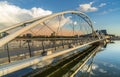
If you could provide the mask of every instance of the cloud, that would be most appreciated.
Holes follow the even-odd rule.
[[[120,11],[120,8],[112,8],[107,10],[109,11],[107,12],[111,12]]]
[[[99,14],[102,14],[103,15],[108,13],[108,11],[104,11]]]
[[[86,72],[86,70],[87,70],[87,72],[90,72],[90,68],[88,69],[89,65],[87,64],[83,67],[82,72]],[[99,66],[95,64],[92,65],[92,70],[95,70],[99,68]],[[88,70],[87,69],[88,69]]]
[[[113,8],[105,10],[98,14],[103,15],[111,12],[115,12],[120,10],[120,8],[114,8],[112,9]]]
[[[41,8],[32,7],[34,8],[28,9],[20,8],[19,6],[13,5],[9,3],[6,1],[1,1],[0,4],[0,28],[4,28],[5,26],[9,26],[23,21],[33,18],[47,15],[52,14],[52,11],[48,10],[45,10]]]
[[[71,22],[71,20],[69,16],[68,17],[60,16],[58,17],[60,18],[56,17],[51,19],[47,22],[47,26],[48,25],[51,27],[55,28],[55,29],[59,27],[60,26],[61,27],[70,22]]]
[[[108,72],[103,69],[99,69],[100,72],[102,73],[106,73]]]
[[[77,25],[77,21],[74,21],[73,24],[76,25]]]
[[[98,6],[101,7],[102,7],[106,5],[106,3],[102,3]]]
[[[96,24],[96,21],[93,21],[94,24]]]
[[[37,17],[39,17],[47,15],[52,14],[52,11],[48,10],[43,10],[45,9],[39,8],[34,7],[30,9],[19,8],[21,7],[8,3],[7,1],[1,1],[0,4],[0,29],[7,28],[5,27],[12,26],[14,24],[27,20]],[[56,33],[60,24],[60,27],[64,27],[65,28],[61,30],[63,31],[59,31],[59,35],[62,35],[63,32],[65,36],[66,35],[71,35],[71,30],[68,29],[68,27],[66,27],[66,23],[67,25],[70,24],[72,22],[71,17],[72,16],[66,16],[68,17],[62,16],[60,18],[60,15],[58,19],[58,17],[55,17],[49,20],[45,21],[46,24],[50,27],[51,27]],[[43,25],[38,25],[35,27],[23,33],[23,34],[28,33],[30,33],[34,35],[49,35],[54,31],[52,31],[47,27],[44,25],[42,24]],[[7,31],[10,33],[12,33],[18,30],[19,29],[14,29],[16,30]],[[77,23],[78,22],[74,22],[75,26]],[[43,27],[44,28],[40,29],[41,27]],[[37,34],[34,33],[37,32]],[[46,27],[44,27],[42,26],[44,26]],[[40,30],[39,32],[39,28]]]
[[[92,7],[92,4],[95,2],[91,2],[87,4],[82,4],[78,6],[80,7],[76,9],[83,12],[93,12],[98,10],[98,8],[96,7]]]

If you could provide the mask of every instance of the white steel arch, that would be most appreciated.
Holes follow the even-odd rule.
[[[95,32],[93,27],[92,22],[89,17],[85,14],[81,12],[77,11],[63,11],[65,12],[56,13],[51,15],[45,16],[41,18],[38,18],[34,19],[21,23],[17,24],[14,26],[1,30],[0,33],[10,30],[23,25],[29,23],[33,23],[29,25],[24,27],[24,28],[21,29],[12,34],[9,35],[1,39],[0,40],[0,47],[4,45],[12,40],[21,34],[30,29],[36,26],[36,25],[40,24],[49,19],[60,15],[69,14],[75,14],[81,17],[82,18],[88,23],[92,30],[92,32]]]

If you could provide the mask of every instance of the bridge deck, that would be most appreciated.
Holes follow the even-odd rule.
[[[94,46],[86,49],[82,52],[78,52],[75,54],[66,59],[62,60],[62,61],[57,63],[53,65],[48,65],[50,66],[45,69],[47,70],[40,71],[40,69],[38,69],[38,70],[31,73],[25,76],[30,76],[37,77],[39,76],[44,77],[48,77],[46,76],[51,77],[62,77],[64,75],[77,64],[78,64],[80,61],[82,65],[83,62],[82,61],[88,54],[89,56],[89,54],[92,50],[96,48],[96,46]]]

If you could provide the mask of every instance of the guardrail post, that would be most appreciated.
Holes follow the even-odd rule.
[[[43,52],[45,51],[44,44],[43,40],[42,42],[42,46]]]
[[[64,49],[64,45],[63,41],[65,40],[62,40],[62,45]]]
[[[10,56],[8,43],[5,45],[5,49],[7,50],[8,61],[10,64],[11,61]]]
[[[21,44],[21,40],[18,41],[20,41],[19,44],[20,49],[22,46]]]
[[[30,43],[31,40],[27,40],[29,53],[30,57],[32,56],[31,50]]]

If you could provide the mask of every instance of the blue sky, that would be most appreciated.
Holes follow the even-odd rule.
[[[69,10],[77,10],[82,11],[88,15],[89,15],[94,24],[95,28],[98,29],[107,29],[108,33],[113,34],[120,35],[120,0],[0,0],[0,2],[4,2],[4,4],[8,4],[13,5],[18,8],[24,10],[24,9],[28,11],[29,9],[31,13],[31,9],[34,8],[34,10],[38,10],[39,7],[41,9],[47,14],[58,12]],[[47,13],[45,12],[48,11]],[[33,15],[36,16],[38,15]],[[1,21],[0,24],[2,23]],[[0,6],[2,6],[1,4]]]

